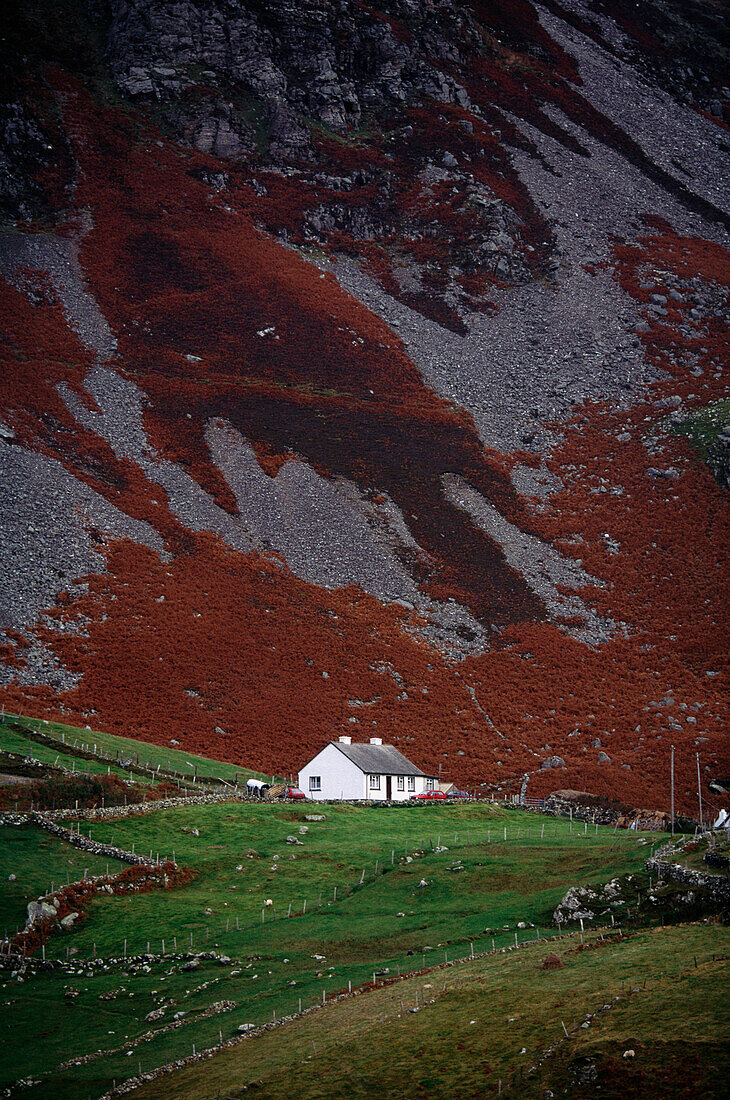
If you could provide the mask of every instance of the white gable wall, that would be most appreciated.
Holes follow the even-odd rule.
[[[366,778],[360,769],[332,744],[329,744],[299,772],[299,786],[307,798],[315,800],[359,800],[367,798],[366,787]],[[321,790],[310,790],[310,780],[311,776],[319,776],[321,780]]]

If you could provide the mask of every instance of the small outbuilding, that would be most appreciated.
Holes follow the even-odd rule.
[[[404,801],[424,791],[438,789],[437,777],[427,775],[392,745],[384,745],[381,738],[370,738],[369,743],[352,743],[351,737],[343,736],[325,746],[299,773],[299,786],[308,798],[314,800],[361,800]]]

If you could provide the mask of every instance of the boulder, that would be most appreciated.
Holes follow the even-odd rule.
[[[60,920],[60,924],[62,928],[67,929],[72,928],[74,924],[79,918],[80,914],[77,912],[72,912]]]
[[[556,754],[543,761],[540,766],[540,770],[546,770],[558,768],[565,768],[566,766],[564,759]]]
[[[36,901],[28,904],[27,909],[27,915],[28,923],[33,924],[45,919],[54,919],[57,915],[57,910],[55,906],[45,901]]]

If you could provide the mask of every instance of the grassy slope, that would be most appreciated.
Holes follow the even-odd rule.
[[[81,749],[93,752],[95,746],[103,752],[115,754],[117,750],[125,757],[139,756],[139,764],[153,767],[170,768],[182,775],[192,776],[196,767],[198,775],[220,777],[232,782],[238,774],[239,782],[251,777],[271,778],[233,764],[197,755],[172,747],[162,747],[150,743],[97,731],[84,730],[54,722],[8,715],[14,721],[59,740],[64,737],[68,746],[67,759],[59,761],[69,767],[73,756],[72,747],[76,742]],[[31,744],[35,758],[53,763],[58,753],[57,749],[29,742],[23,743],[22,736],[7,728],[4,723],[0,722],[0,748],[29,753]],[[77,757],[77,768],[87,771],[87,763],[92,772],[106,773],[107,765]],[[129,773],[112,767],[112,773],[128,777]]]
[[[90,760],[74,754],[73,749],[59,751],[56,747],[34,741],[14,729],[10,729],[5,723],[0,722],[0,749],[32,758],[46,764],[57,765],[71,771],[101,775],[110,773],[126,780],[133,779],[143,783],[150,783],[145,777],[132,774],[117,765],[96,760]],[[20,791],[18,795],[22,796],[24,792]]]
[[[730,1064],[724,990],[729,970],[727,960],[714,962],[714,954],[730,949],[730,930],[705,925],[644,932],[590,951],[575,952],[575,939],[556,944],[565,968],[545,972],[539,967],[548,945],[506,955],[500,954],[406,981],[333,1006],[241,1044],[208,1061],[166,1077],[134,1094],[142,1100],[202,1100],[220,1095],[239,1097],[253,1084],[257,1095],[273,1100],[376,1095],[482,1096],[502,1079],[505,1096],[544,1096],[547,1087],[572,1085],[570,1096],[596,1095],[576,1087],[576,1073],[590,1060],[608,1075],[600,1095],[632,1095],[631,1085],[654,1081],[659,1096],[719,1096]],[[531,1080],[520,1078],[546,1048],[561,1041],[563,1020],[571,1035]],[[580,1021],[618,995],[620,1000],[583,1030]],[[424,997],[436,1000],[414,1015],[406,1010]],[[629,1068],[621,1055],[629,1047],[637,1053]],[[696,1064],[697,1054],[706,1056],[701,1071]],[[622,992],[628,987],[639,990],[628,997]]]
[[[82,972],[78,979],[43,973],[19,987],[10,982],[0,995],[13,997],[14,1012],[6,1030],[7,1057],[0,1068],[0,1083],[54,1069],[62,1058],[116,1046],[125,1035],[135,1039],[151,1027],[163,1026],[180,1009],[190,1012],[181,1028],[141,1044],[130,1057],[123,1050],[69,1071],[53,1081],[57,1097],[95,1094],[142,1066],[143,1071],[217,1042],[220,1029],[227,1038],[241,1022],[261,1023],[296,1010],[300,996],[305,1007],[321,1000],[323,988],[329,993],[367,981],[379,966],[404,972],[442,960],[445,949],[451,958],[490,948],[493,928],[498,945],[513,943],[516,923],[524,919],[548,931],[551,910],[572,881],[595,881],[640,868],[648,852],[633,833],[570,834],[568,822],[545,821],[545,838],[538,840],[542,819],[485,805],[403,807],[395,810],[348,806],[325,806],[326,818],[300,836],[298,829],[312,806],[230,804],[185,807],[93,826],[94,838],[170,853],[199,872],[190,886],[170,892],[100,899],[91,905],[87,923],[72,935],[81,958],[90,956],[94,942],[100,955],[120,954],[124,936],[130,953],[154,948],[189,945],[191,931],[197,948],[216,947],[234,960],[228,967],[208,962],[192,975],[180,972],[177,963],[160,962],[126,981],[121,963],[106,974]],[[143,1019],[158,1002],[151,991],[163,990],[177,1003],[160,1023],[149,1025]],[[223,998],[237,1002],[234,1012],[195,1022],[195,1012]],[[423,840],[430,853],[407,864],[399,861],[407,841],[410,852]],[[129,992],[100,1007],[99,993],[125,985]],[[279,916],[261,923],[263,899],[272,898]],[[69,1007],[62,989],[71,980],[82,993]],[[307,898],[307,915],[286,920],[289,900],[297,914]],[[64,954],[67,940],[50,942],[46,953]],[[429,837],[436,843],[439,837],[450,851],[431,855]],[[447,870],[457,857],[464,864],[462,873]],[[301,847],[285,843],[289,833],[304,841]],[[520,939],[536,937],[536,930],[520,931]],[[390,859],[394,847],[399,854],[391,870]],[[205,981],[215,981],[207,989],[195,991]],[[358,886],[364,868],[367,881]]]

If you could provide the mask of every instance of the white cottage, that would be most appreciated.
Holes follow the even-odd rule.
[[[338,741],[330,743],[313,758],[299,773],[299,786],[308,798],[314,800],[408,800],[412,795],[438,788],[437,778],[424,773],[393,746],[383,744],[381,738],[371,738],[369,743],[353,744],[350,736],[341,736]]]

